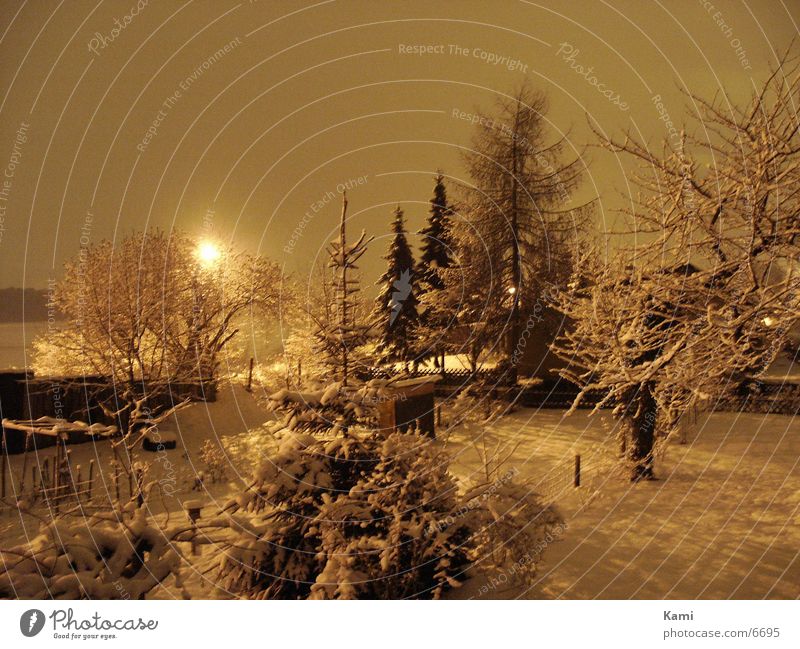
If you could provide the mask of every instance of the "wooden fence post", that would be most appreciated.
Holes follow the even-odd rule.
[[[9,459],[5,452],[5,445],[3,442],[3,447],[0,451],[0,459],[2,462],[2,467],[0,467],[1,480],[0,495],[4,500],[6,496],[6,467],[8,459]]]
[[[136,476],[137,502],[138,507],[142,507],[144,503],[143,486],[143,472],[141,468],[136,468]]]
[[[88,500],[91,501],[92,497],[93,476],[94,468],[94,459],[91,459],[89,465],[88,489]]]
[[[246,390],[249,392],[252,390],[252,380],[254,364],[254,358],[250,356],[249,365],[248,378]]]
[[[42,464],[42,469],[40,477],[40,485],[43,489],[47,483],[49,483],[50,476],[49,467],[49,458],[45,458]]]
[[[54,502],[55,509],[56,513],[59,513],[59,488],[60,484],[59,475],[59,461],[55,460],[53,468],[53,488],[51,493],[51,497]]]
[[[25,474],[27,470],[28,455],[31,437],[32,437],[32,434],[26,432],[23,460],[23,466],[22,468],[19,489],[20,495],[24,490]]]
[[[57,444],[56,448],[57,452],[53,467],[53,480],[52,478],[53,493],[54,495],[58,493],[59,483],[59,466],[61,458],[61,447]]]
[[[183,503],[188,517],[191,523],[192,534],[191,541],[191,552],[193,556],[199,554],[196,540],[197,532],[197,521],[201,518],[202,502],[191,500],[193,501],[186,501]]]
[[[580,454],[575,454],[574,473],[574,487],[580,487],[581,477],[581,458]]]

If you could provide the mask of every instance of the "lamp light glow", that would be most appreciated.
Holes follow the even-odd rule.
[[[199,243],[196,250],[196,255],[201,264],[207,267],[214,265],[218,262],[222,255],[220,248],[215,243],[206,240]]]

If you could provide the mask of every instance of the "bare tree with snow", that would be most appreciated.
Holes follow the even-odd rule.
[[[591,391],[601,392],[599,406],[613,405],[620,420],[634,479],[652,477],[654,441],[674,431],[682,415],[698,400],[714,398],[770,364],[784,344],[786,334],[800,318],[800,289],[797,261],[800,257],[800,127],[795,103],[800,83],[798,62],[787,58],[745,104],[737,105],[727,94],[708,100],[692,95],[691,99],[701,110],[694,133],[682,133],[678,142],[667,141],[657,153],[629,134],[623,141],[601,138],[607,148],[641,163],[634,180],[640,191],[633,208],[627,212],[630,228],[625,234],[636,242],[624,248],[616,260],[603,263],[597,254],[578,263],[570,289],[560,293],[558,308],[573,322],[553,347],[567,364],[561,375],[582,387],[575,406]]]
[[[106,412],[123,422],[123,437],[115,443],[130,448],[152,427],[180,405],[181,399],[171,399],[193,385],[204,388],[217,379],[222,349],[238,332],[237,319],[258,308],[274,314],[281,300],[281,271],[277,265],[265,259],[232,250],[213,249],[214,255],[198,256],[195,242],[183,234],[134,233],[116,244],[106,241],[82,250],[78,258],[68,264],[55,292],[55,302],[69,320],[53,335],[57,345],[39,345],[39,349],[49,357],[38,361],[52,371],[62,370],[63,381],[91,388]],[[83,378],[75,378],[74,369],[82,368]]]

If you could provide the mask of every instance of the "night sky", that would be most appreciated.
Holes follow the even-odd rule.
[[[295,272],[306,274],[338,224],[339,190],[348,185],[353,228],[377,236],[363,263],[366,284],[377,279],[395,204],[404,206],[412,231],[422,225],[437,168],[456,180],[465,174],[460,155],[471,142],[470,115],[491,108],[496,96],[513,92],[526,76],[549,95],[553,138],[565,133],[577,152],[592,141],[589,119],[609,134],[631,129],[653,144],[670,135],[667,119],[677,128],[692,105],[681,90],[711,95],[725,88],[734,98],[746,95],[798,33],[800,3],[775,1],[702,1],[446,2],[313,1],[309,2],[141,1],[3,1],[0,14],[2,97],[0,127],[0,260],[3,286],[45,287],[82,245],[145,228],[179,228],[201,237],[211,236],[271,256]],[[598,197],[598,226],[611,225],[627,191],[622,161],[592,147],[585,158],[588,176],[579,199]]]

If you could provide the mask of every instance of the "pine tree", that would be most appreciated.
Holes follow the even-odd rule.
[[[431,199],[427,225],[418,233],[422,240],[420,248],[421,253],[415,272],[417,280],[417,293],[421,305],[420,316],[420,347],[425,347],[421,355],[435,358],[437,364],[443,369],[447,340],[447,329],[453,322],[452,312],[444,307],[444,298],[445,284],[443,271],[452,265],[453,257],[453,247],[450,218],[454,211],[448,200],[443,175],[439,172],[435,179],[434,195]]]
[[[419,324],[418,301],[412,286],[414,270],[414,261],[412,252],[406,237],[403,212],[398,205],[392,227],[394,235],[387,254],[384,258],[388,263],[387,269],[378,282],[381,289],[376,301],[374,314],[375,328],[378,334],[377,353],[384,362],[407,362],[416,360],[416,331]]]
[[[368,244],[373,238],[366,238],[364,231],[354,243],[348,244],[346,236],[346,228],[347,196],[343,193],[339,238],[330,241],[327,250],[330,259],[328,265],[333,271],[332,286],[332,307],[319,317],[312,316],[316,321],[315,335],[318,349],[324,358],[332,377],[340,378],[343,385],[347,385],[352,363],[353,352],[366,341],[368,327],[359,322],[356,299],[359,292],[358,279],[353,274],[358,268],[356,263],[364,253]]]
[[[467,356],[471,371],[476,372],[488,357],[501,352],[502,339],[498,338],[497,334],[508,320],[508,296],[489,256],[481,253],[482,243],[477,234],[469,228],[457,228],[452,235],[453,257],[450,267],[439,270],[445,287],[437,296],[437,310],[448,319],[441,332],[431,332],[444,340],[440,343],[450,353]]]

